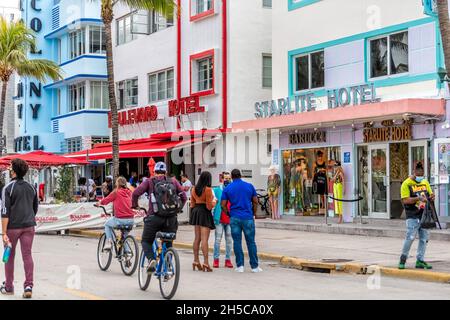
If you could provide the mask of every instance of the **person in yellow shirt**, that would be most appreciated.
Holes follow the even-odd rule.
[[[429,234],[428,230],[421,228],[421,220],[427,201],[434,201],[435,197],[429,183],[424,176],[424,169],[422,163],[418,163],[415,168],[414,175],[404,181],[401,188],[401,194],[402,202],[406,212],[406,221],[407,229],[406,238],[404,242],[402,253],[400,258],[399,269],[405,269],[406,262],[413,242],[419,233],[419,244],[417,254],[416,269],[432,269],[432,266],[426,263],[424,259],[426,248],[429,238]]]

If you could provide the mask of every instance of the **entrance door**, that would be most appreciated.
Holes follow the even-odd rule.
[[[410,142],[410,146],[409,155],[410,158],[409,163],[410,164],[409,169],[409,173],[412,175],[414,171],[416,164],[420,162],[421,163],[423,164],[425,172],[425,176],[430,182],[429,177],[430,179],[428,168],[429,163],[428,162],[428,142],[426,141],[412,141],[414,142]]]
[[[389,161],[389,154],[388,145],[374,145],[369,147],[369,193],[371,196],[371,200],[369,204],[369,218],[389,219],[390,193],[390,179],[388,175]]]

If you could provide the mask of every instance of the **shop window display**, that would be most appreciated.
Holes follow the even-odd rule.
[[[307,149],[287,150],[283,152],[283,197],[284,201],[283,205],[284,213],[288,215],[298,215],[303,216],[325,214],[325,203],[326,199],[325,194],[330,193],[331,186],[331,195],[333,186],[330,181],[334,174],[334,166],[336,161],[340,161],[340,157],[341,151],[339,147],[333,148],[325,148]],[[333,211],[333,203],[329,203],[329,209]]]

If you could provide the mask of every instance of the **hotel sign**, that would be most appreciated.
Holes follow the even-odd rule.
[[[317,107],[317,96],[313,93],[307,93],[309,94],[297,95],[292,98],[288,97],[270,101],[258,102],[255,103],[255,118],[267,118],[277,116],[316,111]],[[376,93],[374,85],[362,85],[345,88],[341,88],[333,90],[328,90],[327,94],[328,102],[328,109],[332,109],[354,105],[362,105],[379,102],[381,100],[376,97]]]
[[[158,116],[158,110],[156,106],[147,106],[144,107],[122,111],[118,113],[118,122],[119,126],[123,126],[137,124],[157,120]],[[112,120],[110,111],[108,115],[108,120],[109,128],[111,128],[111,122]]]
[[[315,132],[310,132],[300,133],[290,134],[289,139],[289,143],[292,144],[306,144],[319,143],[323,143],[327,141],[327,135],[326,131],[317,131]]]
[[[391,142],[412,140],[412,128],[410,124],[405,125],[388,127],[374,128],[366,128],[363,133],[364,137],[364,143],[382,142],[386,142],[393,141]]]
[[[183,115],[187,115],[195,113],[205,113],[205,107],[200,105],[200,96],[190,96],[192,97],[182,98],[183,99],[169,101],[168,107],[169,109],[169,117],[175,117]]]

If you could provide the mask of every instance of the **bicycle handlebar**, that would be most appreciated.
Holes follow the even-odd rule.
[[[105,215],[110,216],[111,216],[113,215],[107,212],[105,207],[103,206],[94,204],[94,207],[103,209],[103,210],[105,214]]]

